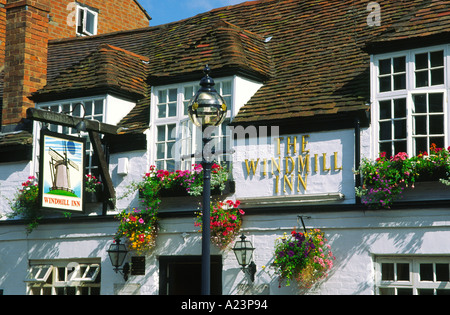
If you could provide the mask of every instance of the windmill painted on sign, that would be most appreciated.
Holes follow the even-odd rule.
[[[58,153],[58,152],[51,148],[49,148],[48,154],[51,156],[50,165],[52,184],[50,191],[63,191],[75,194],[74,190],[72,190],[70,182],[70,166],[77,171],[79,171],[79,166],[74,162],[68,158],[68,147],[69,145],[69,150],[73,150],[72,146],[74,146],[73,142],[66,142],[63,154]]]

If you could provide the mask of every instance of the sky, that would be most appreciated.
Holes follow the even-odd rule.
[[[161,0],[137,0],[149,14],[153,18],[150,22],[150,26],[155,26],[181,20],[187,18],[209,11],[213,9],[245,2],[247,0]]]

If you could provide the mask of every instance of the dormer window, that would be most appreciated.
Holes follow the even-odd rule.
[[[177,169],[190,170],[193,163],[199,162],[199,159],[185,157],[195,152],[201,152],[201,135],[198,129],[193,125],[188,116],[187,109],[187,104],[199,88],[198,83],[194,83],[180,84],[167,86],[155,87],[154,91],[151,120],[155,146],[153,150],[154,154],[152,161],[157,168],[173,171]],[[225,149],[227,133],[226,128],[230,121],[233,105],[232,100],[233,90],[232,92],[233,78],[216,80],[216,89],[224,98],[227,103],[229,110],[226,121],[223,123],[221,128],[217,128],[212,136],[214,145],[217,150]],[[223,156],[217,156],[217,162],[225,162]]]
[[[98,10],[93,8],[82,5],[78,5],[77,12],[77,36],[91,36],[97,34],[98,18]]]

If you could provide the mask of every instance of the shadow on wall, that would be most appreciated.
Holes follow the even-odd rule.
[[[324,290],[336,290],[343,294],[350,294],[354,295],[363,294],[374,294],[374,256],[379,255],[410,255],[427,252],[423,247],[426,232],[431,233],[430,229],[418,229],[418,227],[431,227],[431,222],[425,219],[421,220],[410,217],[404,217],[402,222],[388,223],[390,222],[379,222],[375,225],[353,229],[342,230],[324,229],[331,245],[333,253],[336,257],[334,268],[330,271],[330,276],[324,285]]]

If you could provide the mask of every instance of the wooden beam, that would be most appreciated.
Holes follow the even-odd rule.
[[[94,152],[98,157],[99,161],[99,168],[103,183],[104,187],[104,192],[106,192],[107,201],[112,209],[114,209],[116,196],[115,191],[109,171],[108,163],[107,163],[99,134],[99,133],[93,131],[89,131],[90,140],[93,146]]]
[[[29,108],[27,111],[27,119],[33,120],[74,128],[80,123],[83,119],[78,117],[74,117],[66,114],[52,112],[50,111],[33,108]],[[121,131],[121,127],[116,126],[103,123],[99,122],[95,120],[84,119],[84,123],[85,121],[87,131],[93,131],[99,133],[116,135]]]

